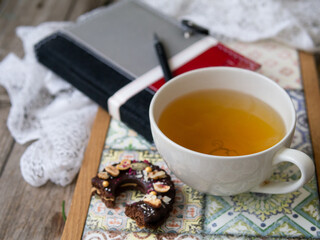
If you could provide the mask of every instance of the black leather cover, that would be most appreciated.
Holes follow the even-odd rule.
[[[108,111],[107,100],[111,95],[134,79],[128,73],[124,74],[118,69],[110,63],[105,60],[103,61],[88,49],[61,32],[57,32],[35,45],[35,50],[38,61],[53,71],[78,89]],[[127,101],[120,109],[121,120],[130,127],[146,138],[147,140],[152,141],[148,112],[153,93],[150,89],[145,89]]]

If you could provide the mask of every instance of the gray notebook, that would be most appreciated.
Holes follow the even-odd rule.
[[[138,77],[157,66],[158,62],[153,47],[153,38],[155,32],[165,44],[167,54],[169,58],[175,55],[202,38],[200,34],[187,39],[183,38],[183,32],[180,23],[160,13],[138,1],[123,0],[97,13],[83,21],[74,27],[64,30],[63,32],[79,42],[96,54],[134,77]]]

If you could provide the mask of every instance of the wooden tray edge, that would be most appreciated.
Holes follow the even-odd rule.
[[[101,108],[99,108],[92,130],[88,146],[86,150],[84,158],[77,181],[72,201],[71,206],[61,240],[72,239],[81,239],[91,198],[91,178],[96,175],[99,166],[107,132],[109,127],[110,117],[106,111]],[[316,167],[316,172],[319,193],[320,179],[320,148],[315,147],[320,145],[320,90],[318,76],[314,56],[311,54],[303,52],[299,52],[301,76],[303,82],[306,105],[312,143],[314,154],[314,159]]]
[[[109,126],[110,121],[110,117],[108,113],[101,108],[99,108],[91,131],[91,135],[89,141],[78,177],[76,185],[74,192],[70,209],[61,239],[63,240],[70,239],[81,239],[91,198],[91,178],[95,176],[98,170],[101,158],[102,151],[105,143],[106,136]]]
[[[315,166],[316,170],[316,174],[318,186],[318,191],[320,194],[320,131],[320,91],[318,74],[315,61],[315,57],[312,54],[300,51],[299,53],[300,63],[301,76],[303,83],[304,93],[306,104],[306,108],[308,119],[310,135],[313,148]]]

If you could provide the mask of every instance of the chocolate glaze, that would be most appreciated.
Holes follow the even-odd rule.
[[[115,177],[109,176],[108,180],[101,179],[97,176],[92,179],[92,185],[96,189],[95,193],[99,195],[108,208],[114,208],[116,197],[122,192],[130,189],[139,191],[146,194],[152,191],[155,191],[152,183],[159,182],[171,187],[168,191],[164,193],[157,192],[157,197],[161,199],[166,196],[171,200],[169,202],[161,201],[162,205],[158,208],[155,208],[146,203],[142,200],[126,205],[125,214],[134,219],[139,227],[156,228],[162,224],[166,220],[169,215],[173,205],[175,196],[175,188],[170,176],[166,172],[166,177],[157,179],[148,178],[147,172],[143,171],[145,167],[150,166],[152,170],[165,171],[159,167],[147,161],[132,161],[131,168],[124,170],[120,170],[119,176]],[[109,187],[103,187],[103,181],[109,181]],[[115,167],[117,164],[113,164]]]

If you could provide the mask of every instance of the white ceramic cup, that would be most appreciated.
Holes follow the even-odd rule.
[[[155,144],[159,152],[173,173],[181,180],[188,185],[199,191],[221,196],[232,195],[250,191],[254,192],[276,194],[282,194],[291,192],[297,190],[313,177],[314,173],[314,164],[310,157],[300,151],[289,148],[294,134],[296,118],[295,110],[292,101],[286,92],[278,85],[273,81],[264,76],[254,72],[237,68],[221,67],[213,67],[211,68],[204,68],[188,72],[172,79],[164,85],[157,91],[152,100],[149,111],[149,115],[152,133]],[[254,96],[268,104],[279,113],[285,124],[286,133],[282,140],[273,146],[263,151],[249,155],[235,156],[216,156],[197,152],[181,146],[169,139],[158,127],[157,122],[164,108],[175,99],[188,93],[204,89],[226,89],[239,91]],[[301,178],[295,181],[283,182],[273,182],[267,181],[272,174],[274,166],[282,162],[289,162],[296,165],[299,169],[301,173]]]

